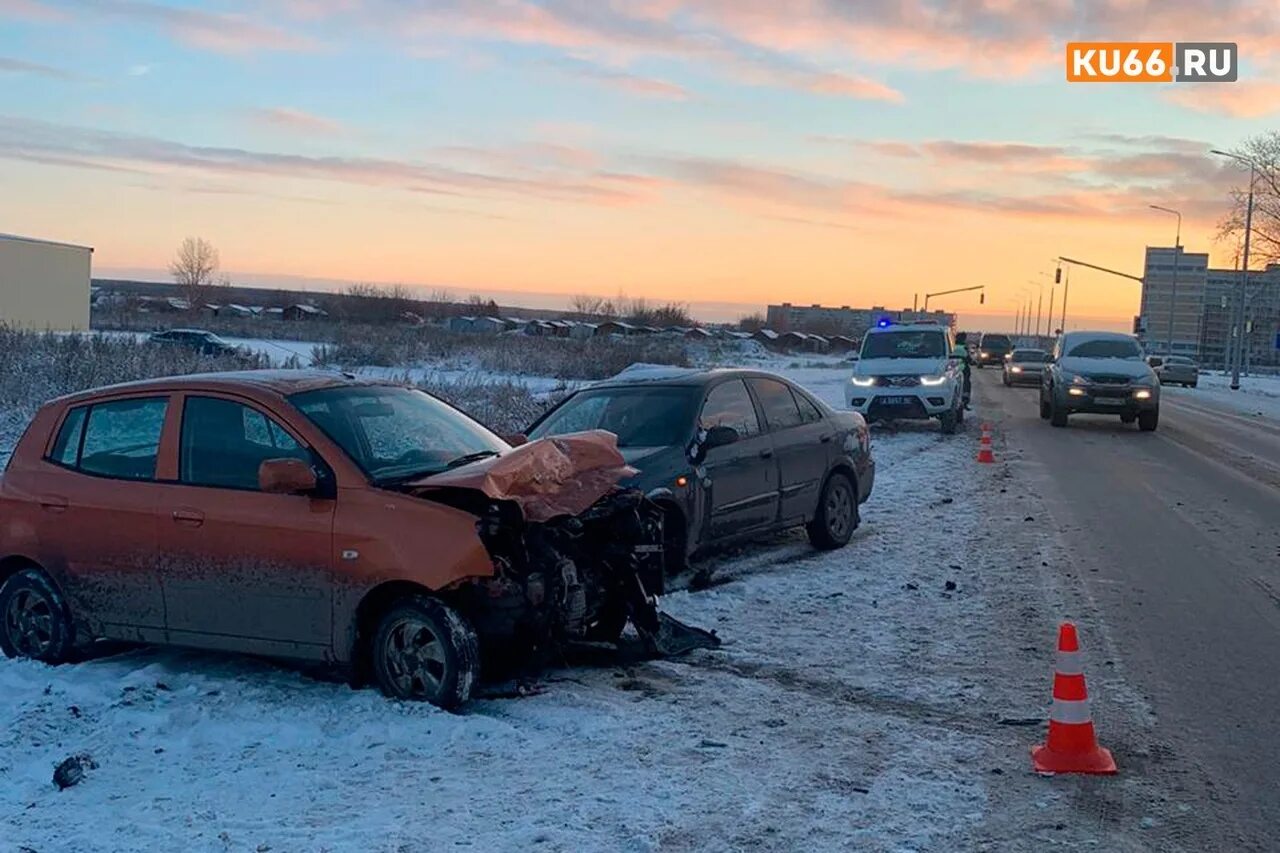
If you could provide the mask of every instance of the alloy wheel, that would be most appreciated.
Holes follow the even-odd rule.
[[[445,676],[446,662],[444,647],[430,625],[424,621],[411,618],[405,618],[396,623],[388,633],[384,650],[387,672],[401,695],[410,698],[431,699],[439,693]]]
[[[4,624],[7,638],[11,644],[21,655],[32,658],[39,658],[49,651],[54,641],[54,606],[46,597],[35,590],[21,589],[10,598],[5,614]]]

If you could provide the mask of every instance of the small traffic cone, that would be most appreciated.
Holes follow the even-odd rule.
[[[1038,773],[1116,774],[1117,768],[1110,752],[1098,744],[1093,726],[1086,685],[1081,663],[1076,628],[1072,622],[1063,622],[1060,629],[1047,743],[1032,748],[1033,768]]]
[[[983,424],[982,429],[982,435],[980,441],[980,449],[976,459],[978,463],[986,464],[995,463],[992,447],[992,442],[988,425]]]

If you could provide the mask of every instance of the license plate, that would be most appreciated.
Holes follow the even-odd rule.
[[[881,396],[877,398],[878,402],[884,405],[906,405],[910,403],[913,398],[906,396]]]
[[[1095,402],[1097,405],[1108,406],[1118,406],[1123,405],[1126,401],[1122,398],[1095,398]]]

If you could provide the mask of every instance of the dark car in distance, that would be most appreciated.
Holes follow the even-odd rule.
[[[1049,353],[1043,350],[1026,348],[1017,348],[1012,351],[1009,358],[1004,361],[1002,381],[1005,386],[1027,385],[1040,386],[1044,369],[1050,358]]]
[[[185,348],[206,356],[247,356],[244,352],[212,332],[198,329],[170,329],[152,333],[147,339],[148,343],[160,346],[172,346]]]
[[[1043,373],[1039,399],[1040,417],[1056,427],[1067,427],[1069,415],[1080,413],[1118,415],[1123,424],[1137,423],[1143,432],[1157,430],[1159,417],[1160,383],[1153,369],[1144,358],[1140,344],[1133,335],[1101,331],[1072,331],[1061,336]]]
[[[984,333],[981,337],[978,348],[977,359],[977,366],[980,368],[991,365],[1002,365],[1006,358],[1011,352],[1013,348],[1011,340],[1008,335],[995,333]]]
[[[826,549],[844,547],[860,520],[859,507],[872,492],[875,470],[866,420],[856,412],[837,411],[787,379],[765,372],[737,369],[697,370],[641,368],[574,393],[530,427],[530,439],[599,428],[617,434],[620,452],[641,473],[628,483],[644,491],[664,509],[668,568],[677,571],[688,557],[707,547],[754,535],[804,525],[814,546]]]

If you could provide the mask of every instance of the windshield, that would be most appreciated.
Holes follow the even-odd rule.
[[[1084,341],[1074,345],[1067,353],[1068,357],[1114,359],[1142,359],[1141,351],[1135,341],[1122,339],[1099,339]]]
[[[986,335],[982,338],[981,347],[985,349],[1008,349],[1011,345],[1009,338],[1003,335]]]
[[[933,358],[943,358],[946,354],[946,336],[937,331],[916,331],[884,332],[868,335],[864,343],[861,355],[861,359],[890,358],[910,358],[914,359]]]
[[[619,447],[663,447],[683,444],[692,427],[696,389],[691,387],[642,387],[605,388],[580,392],[560,406],[530,433],[531,438],[595,429],[607,430],[617,436]]]
[[[501,439],[465,415],[433,397],[418,390],[387,386],[358,386],[332,388],[295,394],[288,399],[331,439],[375,482],[382,483],[439,472],[467,461],[496,454],[508,447]]]
[[[1045,363],[1048,359],[1048,355],[1045,351],[1037,350],[1015,350],[1012,354],[1011,360],[1016,363]]]

